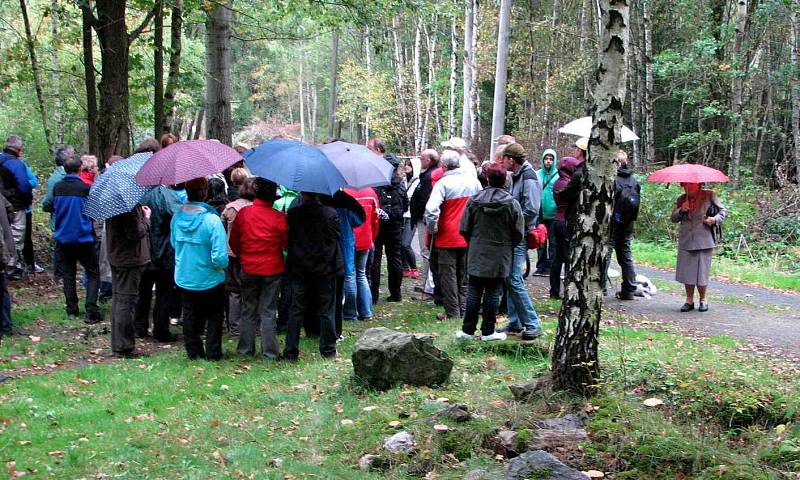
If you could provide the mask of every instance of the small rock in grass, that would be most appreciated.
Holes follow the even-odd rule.
[[[388,451],[394,453],[399,453],[408,454],[412,453],[415,447],[415,443],[412,435],[405,431],[401,431],[386,439],[383,444],[383,448]]]

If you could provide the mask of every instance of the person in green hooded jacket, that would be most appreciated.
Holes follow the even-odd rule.
[[[539,219],[539,223],[545,225],[548,231],[548,242],[544,245],[538,248],[535,275],[545,276],[549,276],[552,259],[555,255],[556,247],[553,236],[552,222],[554,218],[556,210],[556,204],[553,191],[554,186],[559,177],[557,168],[558,156],[556,152],[552,149],[546,149],[543,153],[541,159],[541,167],[537,173],[538,178],[542,188],[541,205]]]

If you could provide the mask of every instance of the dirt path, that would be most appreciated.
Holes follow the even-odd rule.
[[[618,310],[644,320],[675,325],[686,331],[700,333],[708,336],[721,334],[748,341],[754,348],[768,348],[779,352],[783,355],[796,355],[800,350],[800,295],[792,293],[783,293],[761,287],[736,284],[712,280],[709,286],[709,311],[704,313],[694,312],[682,313],[678,310],[685,300],[682,286],[674,281],[674,272],[655,269],[637,265],[637,273],[649,277],[661,290],[650,299],[637,298],[633,301],[620,301],[613,297],[613,291],[619,290],[619,279],[613,280],[609,290],[612,294],[606,298],[606,307],[613,312]],[[545,277],[531,277],[527,280],[535,289],[537,297],[546,296],[549,283]]]

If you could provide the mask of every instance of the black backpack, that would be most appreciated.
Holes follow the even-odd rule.
[[[614,220],[623,224],[628,224],[636,220],[638,216],[640,205],[640,194],[638,184],[634,182],[626,182],[621,185],[620,193],[616,201],[616,207],[614,216]]]
[[[377,194],[380,202],[380,207],[388,216],[390,222],[402,221],[404,214],[408,207],[408,201],[405,190],[400,184],[395,184],[391,185],[374,188]]]

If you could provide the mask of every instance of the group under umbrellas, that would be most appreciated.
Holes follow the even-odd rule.
[[[218,174],[244,158],[246,167],[252,174],[272,181],[290,190],[333,196],[344,187],[361,188],[390,184],[394,169],[388,161],[363,146],[339,141],[318,147],[296,140],[274,139],[248,151],[241,155],[229,146],[213,140],[193,140],[174,143],[154,153],[138,153],[112,164],[98,179],[90,192],[84,212],[89,217],[99,221],[130,211],[138,204],[149,190],[155,186],[179,184],[195,178]]]

